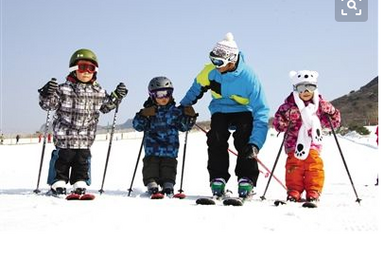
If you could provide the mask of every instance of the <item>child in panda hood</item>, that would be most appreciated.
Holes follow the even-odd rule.
[[[323,99],[318,90],[318,73],[315,71],[303,70],[301,71],[291,71],[290,76],[293,86],[293,91],[279,108],[275,114],[273,124],[274,128],[279,132],[286,132],[286,136],[284,145],[287,156],[286,165],[286,172],[287,200],[296,202],[301,200],[301,194],[305,191],[306,201],[318,201],[322,191],[324,182],[324,171],[323,162],[320,156],[322,145],[322,127],[330,127],[330,121],[333,127],[339,127],[341,119],[339,110],[335,109],[332,104]]]

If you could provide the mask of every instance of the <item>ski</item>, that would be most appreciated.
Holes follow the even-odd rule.
[[[156,192],[158,193],[154,193],[150,195],[150,199],[163,199],[164,198],[164,194],[160,192]]]
[[[317,208],[317,203],[312,201],[306,201],[308,202],[304,202],[302,205],[302,207],[307,208]]]
[[[255,193],[252,193],[245,197],[229,197],[223,200],[223,205],[228,206],[243,206],[246,201],[251,201]]]
[[[183,199],[187,198],[186,197],[186,195],[185,194],[180,192],[181,193],[178,193],[174,194],[172,198]]]
[[[286,205],[287,203],[287,201],[280,200],[276,200],[275,199],[274,204],[276,207],[282,205]]]
[[[274,203],[275,206],[278,207],[276,206],[291,204],[296,203],[300,203],[302,207],[307,208],[317,208],[317,203],[312,201],[306,201],[292,202],[281,200],[275,200]]]
[[[220,196],[213,196],[211,197],[201,197],[196,200],[196,204],[199,205],[216,205],[216,202],[220,201],[224,198]]]
[[[89,193],[81,194],[72,193],[68,195],[64,198],[67,200],[93,200],[95,199],[95,195]]]
[[[233,197],[230,197],[223,200],[223,205],[226,206],[243,206],[246,199],[246,198],[237,197],[231,198]]]
[[[165,197],[178,199],[182,199],[186,198],[186,195],[183,193],[177,193],[173,195],[174,194],[165,194],[161,192],[158,192],[150,195],[150,199],[164,199]]]

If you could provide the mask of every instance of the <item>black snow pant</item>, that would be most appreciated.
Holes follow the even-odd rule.
[[[69,181],[71,185],[78,181],[85,181],[89,186],[91,181],[90,174],[91,154],[90,149],[60,149],[53,150],[50,165],[48,180],[48,184],[51,185],[55,182],[61,180],[67,183]]]
[[[257,161],[253,159],[248,159],[245,157],[244,150],[249,141],[250,136],[253,128],[253,117],[251,112],[239,112],[235,113],[216,113],[211,116],[211,129],[207,134],[208,156],[208,167],[210,181],[216,178],[222,178],[228,181],[231,176],[228,171],[229,165],[228,140],[230,136],[229,128],[235,130],[233,134],[234,145],[238,153],[237,161],[235,169],[235,173],[238,178],[247,177],[253,182],[254,186],[256,186],[259,173]]]
[[[145,187],[149,183],[154,181],[162,187],[165,182],[169,182],[175,185],[175,181],[177,172],[177,158],[165,157],[151,156],[147,156],[143,158],[143,180]]]

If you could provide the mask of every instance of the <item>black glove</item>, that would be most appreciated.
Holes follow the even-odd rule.
[[[147,117],[151,116],[155,116],[156,112],[156,106],[149,106],[151,107],[146,107],[140,110],[139,113],[141,115]]]
[[[56,78],[53,78],[48,82],[41,88],[38,91],[40,94],[41,95],[45,97],[52,96],[56,91],[58,87],[58,84]]]
[[[120,100],[121,100],[127,95],[128,91],[128,90],[125,85],[124,83],[119,83],[119,84],[116,88],[112,93],[113,96]]]
[[[253,144],[247,144],[244,149],[243,151],[245,158],[250,159],[256,159],[259,152],[259,150],[257,146]]]

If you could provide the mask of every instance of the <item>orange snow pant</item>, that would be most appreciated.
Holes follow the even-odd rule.
[[[320,195],[323,188],[324,180],[324,176],[323,161],[319,155],[319,153],[317,150],[311,149],[308,156],[305,160],[300,160],[295,157],[293,152],[289,153],[287,158],[286,165],[286,183],[288,194],[295,198],[299,199],[303,191],[306,191],[306,198],[312,197],[317,199]]]

